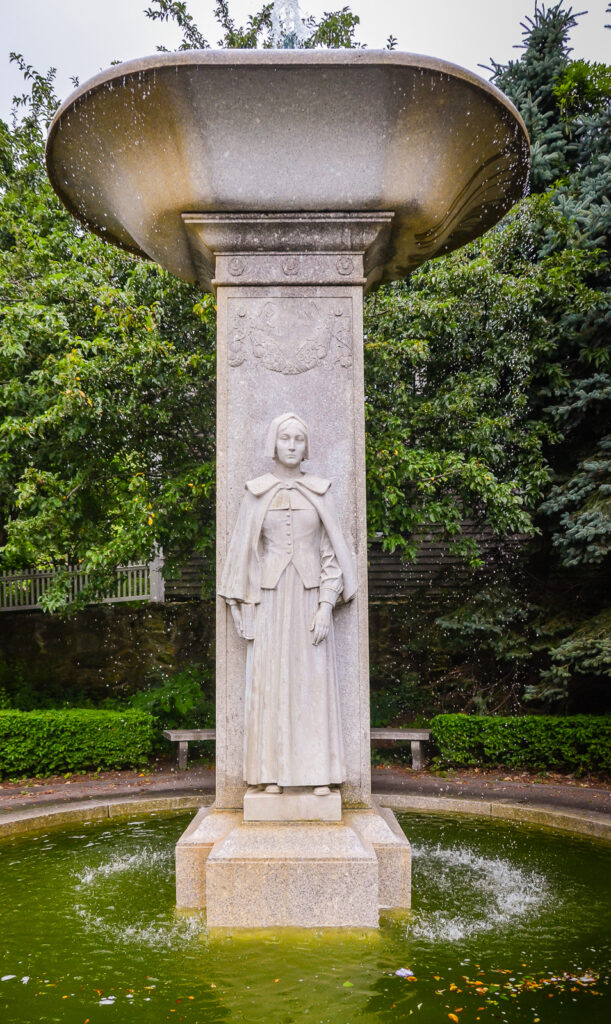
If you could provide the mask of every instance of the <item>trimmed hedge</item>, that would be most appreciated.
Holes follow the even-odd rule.
[[[501,766],[509,768],[570,770],[577,773],[611,771],[611,717],[582,716],[555,717],[547,716],[495,717],[455,714],[436,716],[431,723],[432,740],[438,751],[437,764],[445,766],[463,767],[482,766]]]
[[[147,713],[135,710],[115,711],[80,709],[65,709],[24,712],[13,710],[0,711],[0,776],[46,775],[97,768],[109,769],[138,766],[146,763],[152,749],[154,719]]]

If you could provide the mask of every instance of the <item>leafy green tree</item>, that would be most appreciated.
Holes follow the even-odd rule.
[[[46,128],[56,106],[52,74],[42,77],[16,57],[32,87],[11,130],[3,125],[0,194],[0,501],[2,508],[4,566],[81,564],[91,581],[80,602],[108,589],[115,565],[150,556],[159,545],[170,559],[183,557],[193,549],[211,551],[214,478],[214,316],[213,301],[152,265],[131,257],[85,233],[58,202],[46,178],[43,159]],[[56,609],[70,599],[67,576],[60,574],[46,597],[47,609]]]
[[[425,265],[406,282],[384,289],[368,303],[366,319],[366,383],[369,474],[369,510],[372,532],[383,533],[385,546],[415,556],[424,525],[437,524],[444,528],[453,550],[468,554],[477,565],[478,551],[474,539],[462,536],[465,519],[490,525],[499,533],[531,531],[531,511],[541,496],[548,475],[541,448],[546,428],[535,419],[529,391],[538,350],[532,343],[533,323],[539,318],[539,283],[523,245],[529,220],[520,212],[500,231],[448,257]]]

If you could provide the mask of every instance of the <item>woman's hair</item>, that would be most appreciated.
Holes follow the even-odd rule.
[[[304,434],[306,443],[305,448],[304,459],[310,459],[310,451],[309,428],[303,419],[295,413],[289,412],[281,415],[273,419],[268,430],[265,445],[264,453],[266,457],[275,458],[276,454],[276,445],[278,433],[283,424],[292,419],[296,420],[301,426]]]

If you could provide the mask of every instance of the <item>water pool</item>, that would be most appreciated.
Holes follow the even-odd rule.
[[[331,1024],[414,1020],[420,1024],[471,1024],[476,1021],[582,1022],[586,1014],[591,1024],[608,1020],[611,882],[611,848],[605,843],[497,821],[433,815],[398,815],[413,847],[413,908],[410,916],[384,919],[379,933],[262,932],[222,938],[208,936],[202,915],[176,911],[174,904],[174,846],[193,814],[183,812],[141,816],[5,840],[0,843],[0,1020],[5,1024],[101,1024],[173,1021],[200,1024],[216,1021]]]

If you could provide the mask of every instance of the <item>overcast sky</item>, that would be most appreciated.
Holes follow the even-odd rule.
[[[152,53],[160,43],[172,50],[180,39],[176,28],[150,21],[142,14],[148,0],[0,0],[1,27],[0,80],[0,118],[8,118],[12,96],[23,89],[21,76],[9,62],[9,52],[17,51],[38,70],[45,71],[52,66],[57,68],[57,91],[62,99],[71,91],[71,75],[84,81],[117,59],[123,60]],[[399,49],[443,58],[485,75],[478,63],[486,63],[491,56],[502,62],[517,54],[513,47],[521,38],[520,22],[534,10],[534,0],[354,0],[350,8],[362,18],[357,39],[371,48],[383,47],[389,34],[397,36]],[[601,61],[611,61],[611,31],[603,29],[611,19],[605,12],[608,0],[585,0],[572,6],[574,10],[588,9],[572,36],[573,57]],[[188,6],[211,45],[217,45],[220,34],[212,16],[215,0],[191,0]],[[315,15],[345,6],[346,0],[301,0],[301,11]],[[262,5],[263,0],[230,0],[230,7],[237,23]]]

